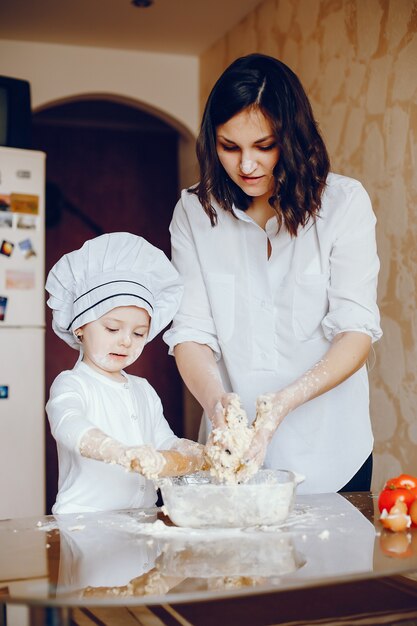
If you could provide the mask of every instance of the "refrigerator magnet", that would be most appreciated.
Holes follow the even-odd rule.
[[[17,224],[17,228],[24,229],[35,229],[37,224],[37,216],[29,215],[21,214],[23,215],[18,215]]]
[[[39,212],[39,196],[35,195],[23,194],[19,194],[13,193],[10,195],[11,203],[11,211],[13,212],[26,214],[33,215],[37,215]]]
[[[0,385],[0,400],[3,399],[7,399],[9,395],[9,387],[6,385]]]
[[[2,194],[0,194],[0,211],[5,212],[9,212],[11,209],[11,200],[10,195]]]
[[[31,271],[11,270],[7,269],[5,273],[5,285],[6,289],[35,289],[35,273]]]
[[[8,298],[3,296],[0,296],[0,321],[4,321],[5,320]]]
[[[11,242],[6,240],[3,240],[1,245],[0,248],[0,254],[10,257],[13,251],[14,247],[14,243]]]
[[[19,249],[25,258],[27,259],[33,256],[36,256],[36,253],[33,247],[32,242],[29,238],[23,240],[18,243]]]
[[[0,212],[0,228],[12,228],[13,224],[13,218],[11,213],[4,213]]]

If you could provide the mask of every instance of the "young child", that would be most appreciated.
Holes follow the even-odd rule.
[[[153,506],[156,501],[156,491],[151,478],[187,473],[200,469],[203,463],[202,447],[195,443],[175,436],[164,417],[161,402],[155,391],[145,379],[126,374],[123,369],[138,359],[146,343],[152,339],[171,321],[179,306],[182,290],[177,273],[163,252],[140,237],[127,233],[110,233],[88,241],[79,249],[63,256],[49,272],[45,288],[50,294],[48,304],[53,312],[53,331],[81,354],[73,370],[63,372],[54,380],[46,408],[53,435],[57,442],[59,468],[58,495],[52,510],[53,514],[109,510]]]

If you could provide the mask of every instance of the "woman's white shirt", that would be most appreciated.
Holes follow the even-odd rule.
[[[219,223],[213,228],[196,195],[184,190],[174,212],[171,224],[172,260],[186,286],[182,302],[171,329],[163,335],[172,352],[175,345],[189,340],[209,345],[215,353],[226,389],[239,394],[250,418],[254,418],[256,397],[260,394],[277,391],[292,382],[323,357],[335,335],[346,330],[367,333],[375,342],[381,335],[376,297],[377,277],[379,269],[375,236],[375,218],[368,195],[358,181],[334,174],[329,174],[319,217],[299,230],[298,237],[292,238],[283,228],[278,232],[276,218],[269,219],[265,231],[243,211],[235,209],[236,217],[216,206]],[[268,448],[265,466],[294,470],[307,476],[299,491],[308,493],[336,491],[346,484],[372,451],[373,439],[369,413],[369,395],[367,374],[365,366],[341,385],[290,413],[277,430]],[[273,249],[268,260],[267,239]],[[210,428],[209,420],[205,417],[205,427]]]
[[[98,428],[111,437],[128,446],[137,446],[149,444],[158,449],[169,449],[177,439],[164,417],[161,402],[154,389],[145,379],[123,373],[126,382],[117,382],[97,372],[83,362],[78,362],[72,370],[63,372],[54,380],[46,408],[52,433],[57,442],[59,469],[58,496],[52,510],[53,514],[123,509],[154,506],[156,499],[156,493],[153,483],[137,473],[127,472],[123,467],[98,461],[81,456],[79,449],[81,438],[90,428]]]

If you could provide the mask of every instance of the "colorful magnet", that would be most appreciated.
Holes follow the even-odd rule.
[[[5,320],[8,298],[3,296],[0,296],[0,321],[4,321]]]
[[[20,213],[32,215],[37,215],[39,212],[39,196],[35,195],[23,194],[19,194],[13,193],[10,195],[11,205],[11,211],[16,213]]]
[[[0,385],[0,400],[3,399],[7,399],[9,395],[9,387],[6,385]]]
[[[14,243],[11,242],[6,240],[3,240],[1,245],[0,248],[0,254],[10,257],[13,251],[14,247]]]
[[[7,269],[5,273],[5,285],[6,289],[34,289],[35,285],[35,274],[33,271],[29,271],[13,270]]]

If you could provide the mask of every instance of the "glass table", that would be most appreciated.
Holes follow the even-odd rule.
[[[379,523],[375,497],[370,493],[340,495],[332,493],[297,497],[293,512],[282,526],[247,529],[194,529],[174,527],[159,509],[136,510],[0,520],[0,603],[4,606],[10,603],[24,604],[47,611],[53,624],[69,625],[74,607],[160,605],[214,601],[231,598],[254,598],[262,594],[280,594],[284,592],[417,572],[417,527],[402,533],[386,532]]]

